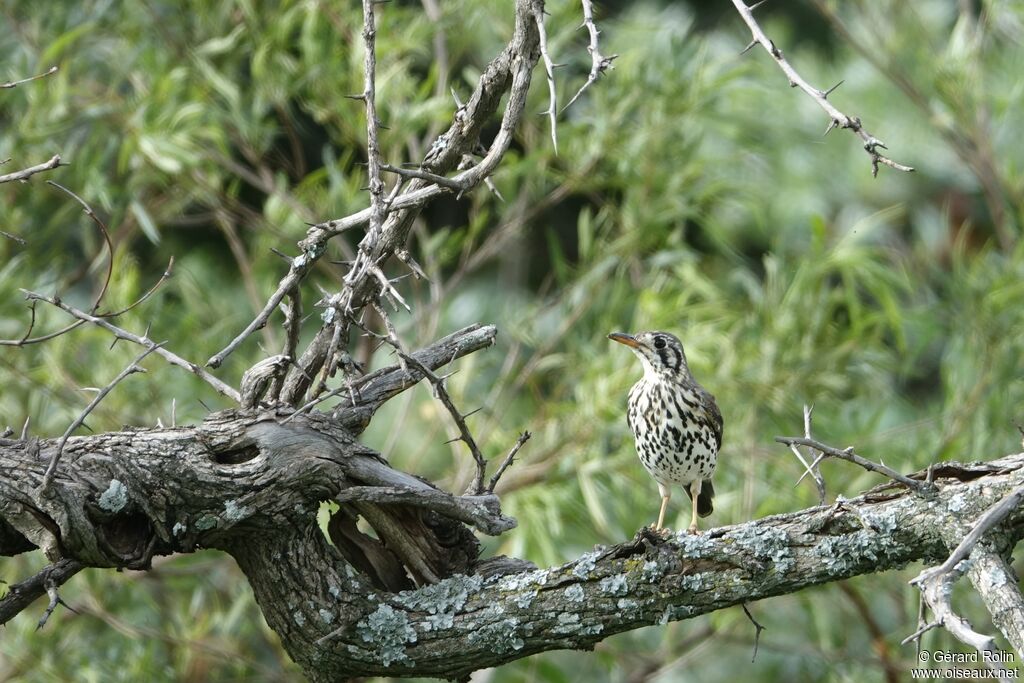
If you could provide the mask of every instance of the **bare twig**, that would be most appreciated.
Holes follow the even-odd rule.
[[[17,87],[19,85],[33,81],[54,74],[60,69],[55,65],[45,72],[26,78],[15,81],[9,81],[0,85],[0,89],[9,89]]]
[[[161,344],[156,344],[147,349],[124,368],[113,380],[100,390],[93,399],[67,429],[62,436],[58,444],[57,449],[44,474],[40,489],[45,491],[49,488],[67,440],[76,429],[83,424],[87,416],[101,403],[117,384],[132,374],[146,372],[139,364],[146,357],[160,348]]]
[[[0,175],[0,184],[15,181],[23,181],[36,174],[54,169],[62,165],[60,155],[57,154],[47,161],[18,171],[2,175]]]
[[[89,314],[68,305],[56,297],[51,297],[21,289],[29,300],[36,300],[43,301],[59,308],[77,319],[94,324],[112,333],[115,337],[138,344],[146,348],[155,347],[155,352],[170,363],[185,369],[194,374],[206,382],[219,393],[237,402],[241,399],[237,390],[207,372],[196,364],[186,360],[162,347],[157,345],[145,336],[138,336],[110,323],[101,317]]]
[[[851,130],[863,141],[863,145],[871,160],[873,176],[877,176],[879,163],[900,171],[912,172],[915,168],[895,162],[880,153],[878,149],[887,149],[884,143],[865,130],[859,118],[846,115],[829,102],[827,97],[835,88],[824,91],[816,88],[807,83],[784,57],[782,52],[766,35],[753,16],[752,8],[747,6],[744,0],[732,0],[734,5],[751,32],[753,41],[745,48],[744,53],[758,43],[769,53],[786,75],[791,86],[799,88],[814,100],[828,115],[830,121],[826,133],[837,127]]]
[[[369,229],[372,235],[378,236],[384,220],[385,212],[383,201],[384,184],[380,176],[380,154],[378,138],[378,123],[376,107],[375,76],[376,59],[375,46],[375,8],[376,0],[362,0],[364,20],[362,34],[365,45],[364,68],[364,85],[363,98],[365,105],[367,121],[367,160],[370,200],[370,212]]]
[[[542,4],[538,4],[534,11],[534,18],[536,22],[539,39],[540,52],[545,69],[549,93],[549,107],[544,113],[548,115],[550,123],[550,132],[554,151],[557,155],[557,117],[558,113],[556,85],[554,75],[555,65],[552,60],[548,50],[546,30],[544,22],[544,12]]]
[[[270,316],[285,297],[298,286],[309,270],[322,254],[324,244],[318,249],[311,249],[292,259],[289,271],[280,282],[276,291],[271,296],[264,307],[250,323],[223,349],[210,358],[207,362],[208,367],[218,368],[228,356],[255,331],[265,326]]]
[[[31,317],[29,326],[22,338],[18,340],[6,340],[0,339],[0,345],[19,346],[41,343],[62,335],[84,324],[85,320],[79,320],[60,330],[38,337],[29,338],[35,323],[35,301],[30,305]],[[174,258],[172,255],[164,272],[154,285],[135,301],[124,308],[110,313],[96,313],[98,318],[114,319],[135,308],[152,296],[166,280],[170,278],[173,272]],[[94,309],[101,303],[97,300],[94,304]]]
[[[408,367],[415,368],[432,384],[434,395],[444,406],[451,416],[459,431],[457,439],[463,441],[469,449],[476,465],[477,471],[474,484],[473,492],[476,496],[487,492],[484,487],[483,480],[486,468],[486,461],[467,425],[463,414],[455,406],[444,384],[445,377],[438,377],[434,372],[415,357],[404,352],[396,330],[387,313],[378,303],[372,303],[375,309],[384,322],[388,333],[385,339],[395,350],[402,362]]]
[[[21,582],[11,585],[6,594],[0,600],[0,624],[5,624],[18,614],[25,610],[29,605],[44,594],[48,593],[50,588],[62,585],[84,568],[83,564],[74,559],[63,558],[41,570],[33,576]],[[45,619],[40,620],[45,623]]]
[[[378,266],[371,269],[373,274],[381,284],[381,291],[391,302],[393,307],[397,312],[397,305],[400,304],[408,311],[412,311],[408,304],[401,295],[394,287],[383,272]]]
[[[755,638],[753,652],[751,661],[752,663],[756,660],[761,632],[765,630],[766,627],[759,623],[753,616],[746,603],[741,603],[742,610],[755,628]]]
[[[818,467],[819,463],[824,456],[820,454],[809,466],[796,444],[790,444],[790,449],[804,466],[805,471],[796,482],[798,486],[805,476],[810,474],[815,483],[821,505],[826,503],[826,494],[825,483]],[[811,427],[813,407],[805,404],[803,408],[804,426],[804,434],[805,438],[811,438]]]
[[[519,437],[490,480],[484,492],[487,493],[493,493],[495,488],[504,472],[513,462],[514,458],[525,443],[531,438],[532,434],[528,431],[524,431]]]
[[[58,590],[58,585],[52,576],[48,576],[44,581],[44,587],[49,599],[48,605],[43,614],[38,621],[36,628],[38,630],[44,627],[50,617],[58,605],[62,605],[72,612],[77,613],[77,611],[65,602],[60,596]]]
[[[883,464],[877,464],[858,455],[854,451],[853,446],[842,450],[830,446],[812,438],[800,437],[775,437],[775,441],[788,446],[797,445],[806,446],[818,451],[825,456],[838,458],[858,465],[869,471],[884,475],[919,493],[931,490],[934,487],[923,481],[912,479],[899,473]]]
[[[415,178],[428,181],[460,193],[467,188],[464,183],[454,179],[427,172],[420,169],[395,167],[388,164],[380,164],[380,170],[398,175],[402,177]]]
[[[21,245],[26,245],[27,241],[17,235],[1,230],[0,231],[0,235],[15,242]]]
[[[584,21],[580,28],[587,28],[589,35],[588,51],[591,55],[592,65],[587,79],[577,92],[563,108],[562,112],[566,111],[584,92],[588,88],[606,71],[614,68],[613,62],[619,54],[613,54],[606,57],[599,52],[599,32],[594,21],[591,0],[581,0],[583,9]]]

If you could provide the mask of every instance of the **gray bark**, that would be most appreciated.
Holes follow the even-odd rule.
[[[587,648],[615,633],[697,615],[823,583],[942,558],[953,540],[944,536],[955,520],[969,520],[1024,481],[1024,454],[1006,457],[981,470],[944,465],[934,494],[924,496],[892,486],[863,495],[840,508],[820,507],[712,530],[701,536],[676,535],[666,539],[640,534],[632,542],[597,550],[563,566],[536,570],[507,565],[498,575],[477,563],[475,539],[458,523],[425,507],[373,496],[359,501],[359,492],[430,485],[394,470],[335,422],[319,415],[300,416],[287,423],[273,412],[227,411],[193,427],[135,430],[69,439],[52,487],[39,494],[43,473],[57,446],[54,440],[0,444],[0,517],[55,561],[62,557],[96,567],[146,566],[153,554],[186,553],[201,547],[221,549],[234,557],[248,578],[267,621],[312,681],[360,675],[432,675],[452,678],[553,648]],[[348,541],[343,529],[332,529],[333,546],[316,525],[317,504],[342,494],[348,514],[364,514],[388,543],[377,548]],[[1012,545],[1024,534],[1024,512],[1015,510],[998,531]],[[25,545],[9,532],[5,554]],[[393,555],[398,543],[407,543],[405,554]]]

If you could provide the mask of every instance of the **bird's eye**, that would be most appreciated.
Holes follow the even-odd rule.
[[[666,344],[665,340],[661,337],[655,338],[654,344],[655,348],[660,349],[665,348]]]

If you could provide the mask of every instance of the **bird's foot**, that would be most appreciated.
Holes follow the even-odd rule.
[[[673,534],[672,530],[665,526],[660,527],[655,524],[643,527],[643,531],[647,532],[654,536],[664,539],[668,538]]]
[[[693,524],[688,527],[687,532],[688,534],[695,535],[700,535],[701,532],[699,531],[697,525]]]

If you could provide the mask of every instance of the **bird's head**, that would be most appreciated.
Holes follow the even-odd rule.
[[[679,339],[671,333],[659,331],[649,331],[633,335],[617,332],[609,334],[608,338],[629,347],[640,359],[644,367],[645,375],[688,375],[689,371],[683,347]]]

